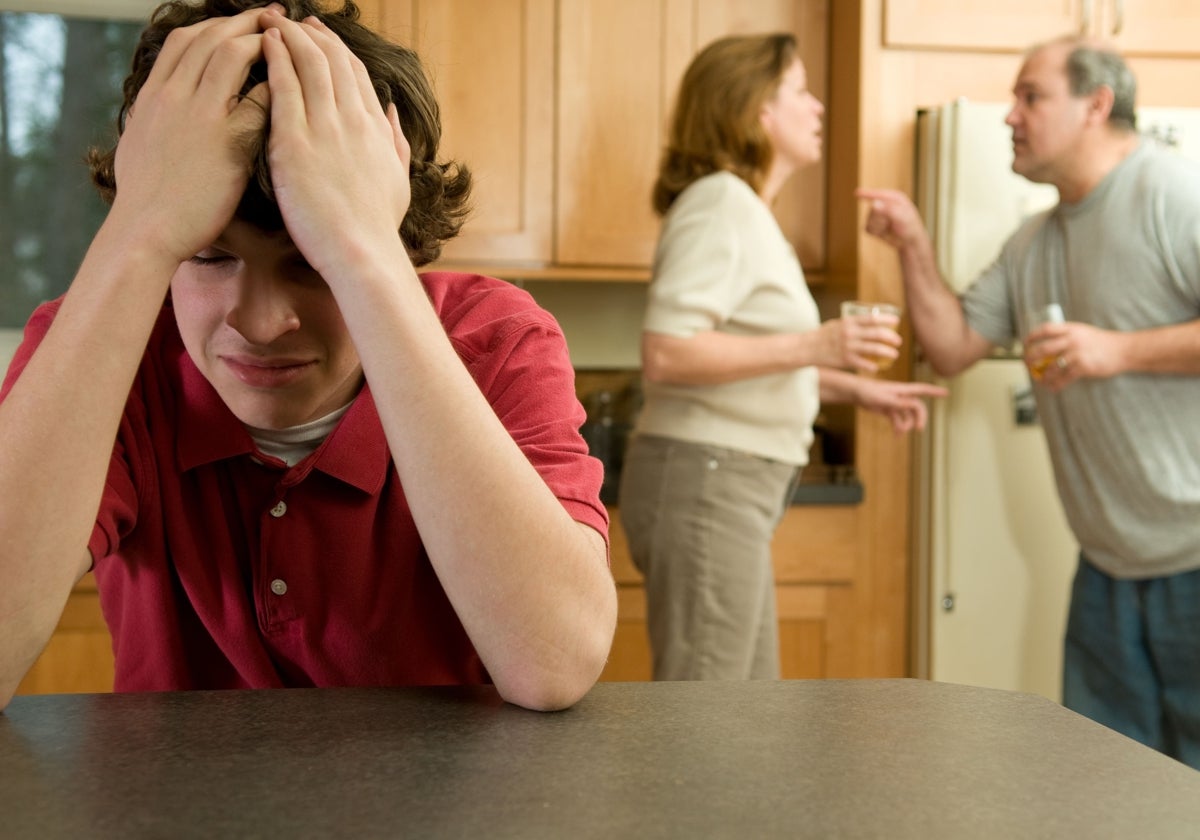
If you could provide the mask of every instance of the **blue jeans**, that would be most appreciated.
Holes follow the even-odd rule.
[[[1081,555],[1073,587],[1065,644],[1063,696],[1064,706],[1200,770],[1200,571],[1142,580],[1114,579],[1094,567]]]

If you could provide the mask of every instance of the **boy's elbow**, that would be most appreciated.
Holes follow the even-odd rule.
[[[606,610],[605,620],[598,622],[581,636],[578,645],[569,657],[561,652],[544,661],[528,665],[517,673],[510,674],[504,679],[495,679],[497,690],[504,701],[536,711],[559,711],[570,707],[581,701],[596,683],[608,661],[616,626],[616,588],[611,592],[611,610]]]

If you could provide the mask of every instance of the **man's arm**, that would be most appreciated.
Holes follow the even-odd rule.
[[[610,650],[616,619],[616,595],[601,533],[572,520],[504,427],[455,352],[419,280],[397,232],[409,205],[408,152],[394,106],[382,111],[363,66],[329,30],[315,22],[296,23],[274,15],[263,38],[272,94],[270,166],[288,232],[308,262],[328,281],[362,362],[414,520],[438,578],[504,699],[534,709],[561,709],[579,700],[598,678]]]
[[[895,190],[858,189],[856,196],[870,203],[866,231],[891,245],[897,250],[906,292],[907,307],[917,340],[937,373],[948,377],[957,374],[985,356],[991,349],[991,343],[968,325],[959,299],[943,281],[937,268],[932,243],[911,200],[903,193]]]
[[[261,54],[256,13],[248,13],[172,33],[136,103],[117,151],[118,194],[51,326],[0,407],[0,592],[0,708],[6,705],[53,632],[73,584],[88,570],[91,561],[86,547],[94,525],[122,410],[175,268],[224,228],[244,189],[247,167],[232,139],[262,121],[262,110],[249,103],[230,106],[253,61]]]

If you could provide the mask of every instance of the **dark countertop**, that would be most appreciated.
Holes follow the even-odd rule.
[[[804,467],[791,499],[791,505],[801,505],[860,504],[864,499],[864,487],[852,465],[838,465],[816,464]]]
[[[503,704],[491,688],[322,689],[16,697],[0,721],[0,834],[6,838],[377,837],[597,838],[944,837],[1196,837],[1200,821],[1200,774],[1038,696],[913,680],[832,680],[739,683],[603,683],[568,712],[540,714]]]
[[[791,497],[790,505],[856,505],[863,502],[865,495],[864,487],[852,465],[831,465],[819,464],[805,467]],[[601,491],[601,501],[608,505],[619,505],[618,491],[619,471],[607,476]]]

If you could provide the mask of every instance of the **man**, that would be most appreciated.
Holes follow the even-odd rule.
[[[1014,171],[1033,181],[1055,185],[1060,195],[1058,206],[1027,221],[1005,245],[997,260],[960,299],[941,282],[927,233],[908,197],[891,190],[860,190],[871,206],[866,229],[897,247],[916,336],[938,374],[952,377],[998,347],[1022,339],[1027,366],[1042,373],[1036,374],[1038,405],[1066,514],[1082,549],[1068,619],[1064,669],[1064,701],[1067,706],[1200,769],[1200,439],[1200,269],[1200,173],[1195,166],[1141,139],[1135,130],[1135,80],[1120,56],[1100,45],[1063,38],[1030,51],[1014,86],[1015,103],[1006,121],[1013,131]],[[1030,328],[1031,314],[1051,303],[1060,303],[1067,321]]]
[[[0,429],[0,709],[52,633],[73,584],[93,567],[115,648],[117,690],[493,682],[505,700],[539,710],[569,706],[593,685],[607,657],[615,624],[615,591],[606,560],[607,518],[599,499],[600,465],[586,455],[565,343],[554,321],[517,288],[488,278],[416,272],[461,225],[469,175],[435,159],[440,131],[433,93],[414,55],[362,27],[352,4],[335,13],[314,1],[210,0],[159,7],[137,50],[114,152],[93,155],[93,173],[113,204],[65,297],[35,312],[4,386]]]

